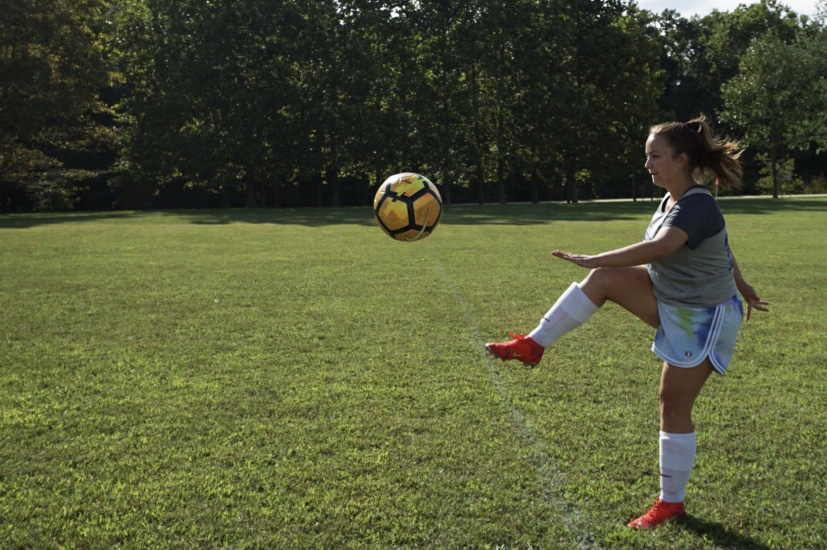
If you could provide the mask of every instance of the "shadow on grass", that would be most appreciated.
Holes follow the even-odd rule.
[[[453,225],[536,225],[559,221],[610,221],[649,218],[660,202],[646,199],[637,201],[597,202],[585,202],[577,204],[553,203],[530,204],[524,203],[478,205],[474,204],[446,205],[441,223]],[[188,218],[190,223],[202,225],[216,225],[236,223],[263,223],[307,226],[311,227],[342,224],[371,226],[375,224],[370,206],[361,207],[323,208],[314,207],[300,208],[244,210],[240,209],[191,211],[178,213],[170,212]],[[827,199],[776,200],[770,199],[735,199],[722,199],[721,207],[725,214],[750,214],[761,215],[788,211],[805,212],[827,212]]]
[[[637,201],[597,202],[584,202],[577,204],[553,203],[530,204],[524,203],[478,205],[474,204],[446,205],[441,223],[455,225],[536,225],[559,221],[610,221],[640,219],[647,221],[660,202],[646,199]],[[214,225],[236,223],[263,223],[307,226],[311,227],[341,224],[373,226],[375,222],[369,205],[361,207],[323,208],[312,207],[302,208],[242,210],[242,209],[193,211],[179,214],[188,218],[191,224]],[[725,214],[750,214],[761,215],[787,211],[806,212],[827,211],[827,199],[776,200],[770,199],[734,199],[721,200],[721,207]]]
[[[640,208],[639,204],[630,208],[584,208],[579,205],[546,204],[472,205],[449,205],[444,208],[441,223],[455,225],[531,225],[544,224],[558,220],[575,220],[594,221],[626,219],[632,219],[654,207]],[[290,225],[301,225],[310,227],[343,224],[372,226],[376,224],[371,208],[365,207],[326,208],[301,208],[295,209],[206,211],[183,215],[190,219],[190,223],[201,225],[215,225],[237,223],[264,223]]]
[[[723,548],[735,548],[745,550],[769,550],[770,547],[752,538],[728,529],[719,523],[712,522],[699,518],[690,515],[686,520],[680,523],[681,528],[692,532],[702,538],[710,539],[717,546]]]
[[[154,216],[170,216],[195,225],[224,225],[237,223],[254,224],[299,225],[311,227],[335,225],[356,225],[371,226],[375,224],[370,206],[327,208],[318,207],[265,209],[190,210],[109,212],[42,214],[22,214],[0,215],[0,229],[16,229],[63,223],[96,222],[109,220],[118,221]],[[644,199],[639,201],[585,202],[577,204],[553,203],[531,204],[523,203],[478,205],[474,204],[450,205],[445,207],[442,223],[453,225],[534,225],[560,221],[605,221],[628,220],[651,216],[659,201]],[[780,212],[827,212],[827,199],[785,199],[775,200],[768,198],[752,199],[727,198],[720,201],[724,215],[733,214],[762,215]]]
[[[827,199],[821,198],[804,198],[780,199],[762,198],[758,199],[733,197],[735,198],[722,198],[719,203],[721,208],[725,215],[729,213],[740,214],[769,214],[777,212],[827,212]]]
[[[0,229],[22,229],[46,225],[69,223],[88,222],[97,222],[107,220],[124,220],[132,218],[137,218],[142,216],[142,212],[108,211],[107,212],[57,213],[39,214],[41,213],[23,214],[0,214]]]

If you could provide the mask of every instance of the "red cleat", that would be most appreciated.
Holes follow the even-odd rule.
[[[509,360],[516,360],[521,361],[524,365],[532,367],[538,365],[542,357],[545,349],[529,337],[524,335],[509,333],[512,340],[505,342],[484,344],[489,354],[504,361]]]
[[[650,529],[670,521],[680,521],[686,518],[687,516],[683,503],[669,503],[658,499],[655,505],[647,512],[642,516],[631,521],[627,526],[634,529]]]

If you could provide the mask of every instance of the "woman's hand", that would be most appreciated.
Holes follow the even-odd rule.
[[[588,268],[593,268],[598,267],[596,264],[596,260],[594,256],[574,254],[567,253],[557,250],[553,250],[552,255],[556,257],[570,262],[581,267]]]
[[[737,284],[738,289],[747,304],[746,322],[750,320],[752,310],[767,312],[769,311],[768,307],[769,303],[760,299],[753,287],[741,279]]]

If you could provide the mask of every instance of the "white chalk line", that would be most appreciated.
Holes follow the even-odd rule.
[[[434,253],[434,267],[462,310],[464,319],[473,336],[475,347],[480,350],[480,360],[484,362],[491,383],[500,397],[513,422],[517,425],[521,437],[533,450],[532,462],[538,470],[543,481],[544,495],[547,501],[554,505],[559,511],[565,526],[570,535],[573,548],[584,549],[599,549],[600,545],[595,540],[595,535],[588,530],[586,519],[581,511],[565,500],[563,490],[564,482],[562,474],[553,461],[546,445],[534,435],[534,430],[531,424],[514,404],[513,399],[495,361],[484,350],[484,340],[479,329],[479,325],[468,307],[468,301],[444,268],[435,250],[431,248]]]

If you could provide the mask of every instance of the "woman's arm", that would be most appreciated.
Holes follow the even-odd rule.
[[[649,241],[640,242],[629,246],[595,255],[585,255],[571,254],[555,250],[551,253],[556,257],[566,260],[586,268],[609,267],[624,267],[648,264],[668,256],[685,244],[688,239],[687,233],[681,229],[672,226],[668,226],[661,229],[655,238]]]
[[[749,321],[753,309],[764,312],[769,312],[768,307],[769,303],[760,299],[753,287],[744,280],[737,262],[730,248],[731,264],[733,269],[736,286],[738,291],[743,297],[747,304],[746,321]]]

